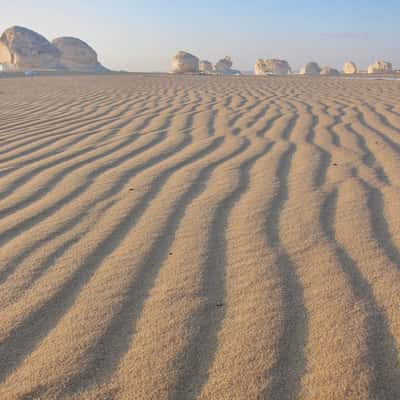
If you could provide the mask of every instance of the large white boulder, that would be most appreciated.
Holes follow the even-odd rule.
[[[303,75],[319,75],[321,71],[321,69],[318,64],[319,63],[313,62],[309,62],[307,65],[300,70],[300,74]]]
[[[228,56],[227,56],[222,59],[218,61],[215,65],[215,70],[218,72],[225,73],[223,72],[230,71],[233,64],[232,59]]]
[[[183,51],[179,51],[172,59],[172,73],[195,73],[199,71],[199,59],[195,56],[189,53]]]
[[[218,61],[215,65],[214,70],[219,74],[231,75],[235,75],[240,74],[240,71],[233,69],[232,70],[233,63],[231,57],[227,56],[224,57],[224,58]]]
[[[59,37],[61,38],[54,39],[52,43],[60,52],[60,61],[63,67],[69,70],[74,71],[101,72],[107,70],[98,62],[98,56],[94,49],[80,39],[71,37]]]
[[[380,74],[387,73],[391,73],[393,70],[392,65],[390,62],[384,61],[378,61],[368,66],[368,72],[369,74],[382,73]]]
[[[199,71],[205,73],[209,73],[213,72],[213,67],[212,63],[206,60],[201,60],[199,63]]]
[[[358,69],[355,63],[351,61],[347,62],[346,62],[343,67],[343,73],[346,74],[356,74],[358,71]]]
[[[4,31],[0,38],[0,64],[2,64],[4,69],[9,70],[50,69],[60,68],[60,51],[54,46],[43,36],[27,28],[15,26]]]
[[[257,59],[254,69],[254,73],[257,75],[287,75],[291,73],[291,69],[289,64],[286,60],[270,59],[262,60],[264,59]]]
[[[331,76],[339,76],[340,74],[338,70],[328,66],[324,67],[323,67],[320,72],[320,75]]]

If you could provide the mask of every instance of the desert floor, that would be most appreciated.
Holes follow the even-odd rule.
[[[12,78],[0,80],[0,399],[192,400],[259,399],[352,399],[399,400],[400,392],[400,82],[296,77],[281,78],[138,75]]]

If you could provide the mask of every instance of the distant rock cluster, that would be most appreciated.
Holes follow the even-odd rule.
[[[292,70],[288,62],[284,60],[272,59],[257,59],[254,69],[254,75],[287,75],[292,74]],[[317,76],[340,76],[341,73],[337,69],[327,66],[321,68],[317,62],[312,61],[306,64],[299,72],[300,75]],[[384,61],[379,61],[368,66],[368,73],[371,74],[377,73],[381,74],[394,72],[391,63]],[[345,63],[342,70],[343,74],[357,74],[359,71],[355,63],[351,61]]]
[[[335,69],[330,67],[326,67],[320,68],[316,62],[309,62],[305,67],[301,69],[300,74],[305,75],[318,75],[335,76],[339,76],[340,72]],[[389,74],[393,72],[392,63],[385,61],[377,61],[369,66],[367,70],[368,74]],[[345,63],[342,69],[343,74],[356,74],[361,73],[357,66],[353,61],[350,61]]]
[[[220,74],[227,75],[232,74],[237,75],[241,74],[239,70],[232,69],[233,63],[231,57],[225,57],[218,61],[214,66],[210,61],[202,60],[191,54],[180,50],[172,59],[172,72],[180,74],[189,73],[214,74]],[[297,74],[308,76],[329,76],[334,77],[343,74],[348,75],[361,73],[357,66],[353,61],[349,61],[344,64],[341,71],[329,66],[325,66],[321,68],[317,62],[313,61],[306,64]],[[254,65],[254,75],[268,75],[285,76],[294,74],[290,65],[286,60],[276,59],[258,59]],[[368,67],[367,73],[372,74],[384,74],[393,72],[392,64],[385,61],[378,61]]]
[[[199,60],[199,58],[191,54],[184,51],[180,51],[172,58],[172,72],[177,74],[192,73],[217,74],[231,75],[240,74],[240,71],[232,69],[233,63],[231,58],[227,56],[220,60],[213,66],[211,62],[206,60]]]
[[[0,64],[4,71],[50,70],[60,70],[84,72],[104,72],[108,70],[99,63],[97,53],[86,43],[79,39],[70,37],[64,37],[58,38],[50,42],[43,36],[36,32],[24,27],[14,26],[4,31],[0,38]]]
[[[72,37],[63,37],[57,38],[50,42],[44,36],[25,27],[14,26],[5,30],[0,37],[0,71],[20,71],[53,70],[87,72],[104,72],[108,71],[98,60],[98,56],[95,50],[82,40]],[[217,61],[214,66],[210,61],[202,60],[186,51],[180,51],[172,58],[172,73],[188,73],[216,74],[229,75],[241,75],[240,71],[233,69],[233,60],[227,56]],[[279,59],[257,59],[254,68],[254,75],[289,75],[293,73],[288,61]],[[315,62],[309,62],[298,72],[302,75],[315,76],[319,75],[328,76],[338,76],[341,72],[328,66],[322,68]],[[388,74],[393,72],[392,63],[385,61],[378,61],[368,66],[368,74]],[[342,70],[342,74],[356,74],[360,72],[355,63],[351,61],[345,63]]]

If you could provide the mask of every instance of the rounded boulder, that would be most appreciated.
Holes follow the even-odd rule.
[[[183,51],[179,51],[172,59],[172,73],[195,73],[199,71],[199,59],[195,56],[189,53]]]
[[[54,39],[52,43],[60,52],[60,63],[66,68],[70,70],[88,70],[100,68],[101,66],[98,61],[98,56],[94,49],[80,39],[72,37],[59,37],[61,38]]]
[[[313,62],[309,62],[307,65],[300,70],[300,74],[303,75],[319,75],[321,71],[321,69],[318,64],[319,63]]]
[[[258,59],[255,65],[254,71],[255,75],[287,75],[291,73],[291,69],[289,64],[286,60],[270,59],[262,60],[264,59]]]
[[[15,26],[4,31],[0,38],[0,64],[3,64],[6,68],[16,70],[39,69],[51,69],[58,68],[60,64],[60,51],[54,46],[44,37],[38,33],[25,27]]]
[[[347,62],[346,62],[343,67],[343,73],[346,74],[356,74],[358,71],[358,69],[355,63],[351,61]]]

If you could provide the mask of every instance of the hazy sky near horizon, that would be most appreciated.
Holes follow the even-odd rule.
[[[39,32],[50,39],[60,36],[76,36],[86,41],[96,49],[103,64],[113,69],[122,69],[134,71],[168,71],[171,57],[179,50],[185,50],[213,62],[227,54],[233,58],[235,68],[252,71],[256,58],[284,58],[296,69],[312,59],[323,65],[340,66],[347,60],[354,60],[363,68],[373,61],[380,59],[391,61],[395,67],[400,67],[400,0],[336,0],[332,1],[314,0],[281,0],[277,1],[261,0],[246,1],[240,0],[204,0],[200,1],[166,0],[103,0],[35,1],[14,0],[1,6],[0,31],[12,25],[22,25]]]

